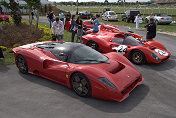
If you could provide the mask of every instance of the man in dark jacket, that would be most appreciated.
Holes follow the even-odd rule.
[[[156,25],[153,18],[150,18],[149,20],[149,24],[148,24],[144,27],[147,28],[146,41],[152,41],[154,37],[155,39],[156,35]]]

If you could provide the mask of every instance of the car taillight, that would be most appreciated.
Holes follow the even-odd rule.
[[[161,18],[159,19],[163,19],[165,18]]]

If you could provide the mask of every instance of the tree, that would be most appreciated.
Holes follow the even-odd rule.
[[[22,18],[20,13],[19,4],[14,1],[15,0],[10,0],[10,4],[11,14],[15,24],[18,25],[22,24],[21,23],[21,20]]]
[[[40,0],[23,0],[26,2],[29,9],[29,17],[30,29],[31,33],[33,33],[32,28],[32,21],[31,12],[33,8],[37,8],[38,10],[37,16],[37,20],[35,30],[39,29],[38,28],[39,16],[39,10],[41,6]]]
[[[48,11],[46,3],[44,7],[45,13],[49,12]]]
[[[48,4],[48,9],[51,13],[52,10],[52,8],[51,4]]]

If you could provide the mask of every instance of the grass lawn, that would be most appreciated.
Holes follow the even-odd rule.
[[[166,32],[176,32],[176,24],[172,24],[168,25],[157,25],[157,31]],[[127,27],[135,28],[136,26],[136,24],[135,23],[131,23],[127,24],[129,23],[122,21],[121,20],[120,18],[119,24],[117,21],[105,21],[101,19],[100,20],[100,21],[105,23],[105,24],[120,25],[122,26],[127,25]],[[144,22],[139,25],[139,26],[142,30],[146,24],[147,25],[148,24]]]
[[[5,58],[2,60],[0,60],[0,65],[7,65],[14,64],[15,63],[14,54],[12,53],[5,53],[4,56]]]

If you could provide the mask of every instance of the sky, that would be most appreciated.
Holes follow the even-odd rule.
[[[134,2],[139,1],[140,2],[151,1],[149,0],[126,0],[126,2]],[[65,2],[72,1],[76,2],[76,0],[48,0],[50,1],[54,1],[59,2],[64,1]],[[104,2],[106,0],[86,0],[87,1],[91,1]],[[117,2],[119,0],[107,0],[110,2]],[[80,2],[84,2],[85,0],[77,0]]]

